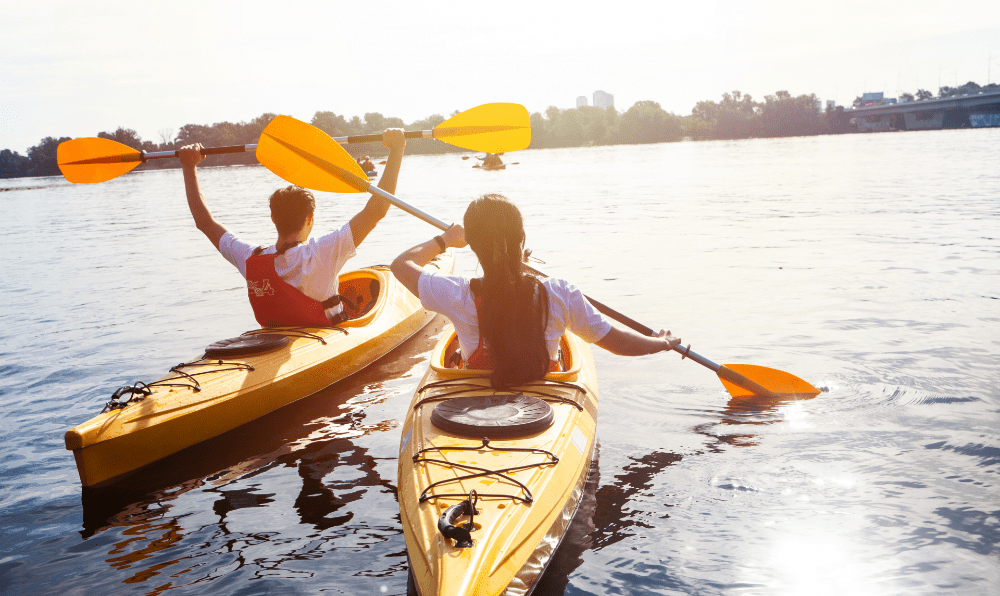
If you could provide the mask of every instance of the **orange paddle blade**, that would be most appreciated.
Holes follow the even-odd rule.
[[[502,153],[515,151],[527,148],[531,141],[530,117],[526,108],[520,104],[506,103],[493,103],[481,105],[463,112],[452,117],[434,128],[433,133],[434,138],[462,148],[490,153]]]
[[[296,185],[314,190],[339,193],[363,192],[371,186],[367,176],[356,161],[335,141],[321,130],[311,125],[288,116],[278,116],[272,120],[262,133],[256,147],[256,157],[260,163],[282,178]]]
[[[66,179],[74,183],[98,183],[113,179],[130,171],[141,164],[141,152],[125,145],[109,139],[92,137],[66,140],[57,147],[57,164]]]
[[[780,397],[806,398],[818,395],[821,391],[807,382],[789,373],[775,369],[756,365],[742,364],[725,364],[718,374],[720,379],[732,397],[752,397],[758,394],[726,378],[725,368],[759,385]]]

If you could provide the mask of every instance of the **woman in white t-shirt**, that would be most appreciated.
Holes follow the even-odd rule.
[[[398,280],[421,300],[424,307],[447,316],[456,328],[465,365],[471,368],[492,368],[491,385],[501,388],[540,379],[548,372],[557,358],[559,339],[567,329],[585,340],[619,355],[636,356],[669,350],[681,342],[667,331],[648,337],[626,328],[614,326],[589,303],[579,289],[564,280],[552,278],[541,280],[530,274],[523,265],[525,237],[521,215],[516,206],[500,195],[483,195],[468,206],[463,225],[454,225],[443,234],[408,250],[395,259],[391,268]],[[468,245],[477,254],[484,277],[472,280],[422,268],[438,254],[450,247],[460,248]]]

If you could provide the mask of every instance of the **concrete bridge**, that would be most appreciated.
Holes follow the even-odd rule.
[[[932,129],[1000,126],[1000,90],[971,94],[852,109],[844,109],[845,113],[854,119],[858,130],[863,132],[895,129],[900,130],[921,130]]]

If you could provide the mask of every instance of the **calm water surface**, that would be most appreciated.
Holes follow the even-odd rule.
[[[1000,575],[1000,129],[532,151],[508,155],[506,172],[475,171],[456,156],[416,156],[405,159],[397,195],[444,220],[459,220],[469,199],[486,191],[507,194],[525,211],[530,246],[548,273],[570,279],[591,295],[651,326],[669,328],[709,359],[782,368],[829,390],[812,400],[784,403],[732,402],[713,373],[674,354],[625,359],[595,349],[601,389],[600,454],[587,505],[541,587],[546,594],[999,594]],[[235,431],[184,452],[105,491],[81,491],[72,455],[63,448],[63,432],[97,413],[117,386],[160,377],[172,365],[198,356],[205,345],[255,327],[241,277],[195,229],[187,210],[179,171],[134,174],[101,185],[70,185],[59,178],[0,181],[0,202],[5,280],[0,286],[0,592],[7,594],[405,594],[407,568],[395,494],[399,422],[423,372],[441,320],[362,373]],[[236,167],[203,170],[202,186],[219,220],[252,242],[274,242],[265,197],[283,183],[264,168]],[[359,251],[355,266],[382,263],[438,231],[395,209]],[[316,229],[338,225],[364,205],[363,195],[321,195]],[[474,273],[474,256],[465,250],[458,269]]]

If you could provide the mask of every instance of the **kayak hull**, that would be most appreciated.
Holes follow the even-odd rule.
[[[398,479],[400,512],[413,581],[418,593],[425,596],[529,594],[539,579],[579,508],[594,454],[598,398],[596,377],[589,345],[570,333],[563,338],[563,353],[569,361],[564,372],[550,373],[545,380],[501,392],[535,396],[548,403],[554,416],[550,427],[531,435],[485,440],[442,430],[433,421],[436,404],[456,396],[496,396],[483,372],[451,369],[443,364],[455,334],[449,329],[433,351],[431,365],[412,401],[402,431]],[[471,547],[464,547],[438,530],[442,515],[467,498],[470,491],[476,491]],[[493,471],[526,466],[502,476],[474,472],[484,469]],[[459,479],[471,472],[475,477]]]
[[[251,331],[247,335],[262,333],[284,335],[289,339],[286,346],[263,353],[198,359],[175,368],[159,381],[149,384],[151,394],[120,409],[109,410],[65,432],[66,448],[73,451],[82,486],[93,487],[114,483],[122,477],[191,446],[224,433],[341,380],[377,360],[424,327],[435,315],[421,307],[418,299],[401,286],[385,266],[351,271],[340,277],[341,291],[349,284],[379,284],[378,297],[371,297],[374,304],[366,313],[335,328],[288,328]],[[449,253],[434,263],[447,273],[453,269],[453,256]]]

